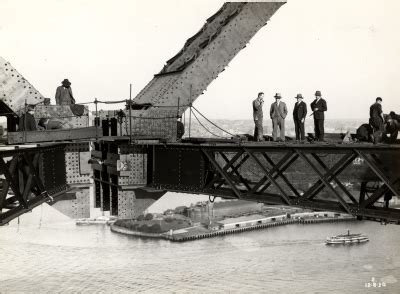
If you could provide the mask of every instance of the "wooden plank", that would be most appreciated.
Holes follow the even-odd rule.
[[[62,141],[71,140],[88,139],[92,138],[101,137],[102,133],[101,129],[94,127],[89,127],[85,128],[80,128],[66,129],[54,130],[38,131],[16,132],[12,132],[8,133],[8,144],[17,144],[29,142],[29,143],[38,142],[43,142]],[[26,138],[24,141],[24,133]]]

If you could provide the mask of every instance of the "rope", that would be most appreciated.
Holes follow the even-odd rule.
[[[199,114],[210,123],[222,131],[234,137],[235,135],[223,129],[211,121],[207,118],[198,110],[193,106],[192,105],[193,110],[194,108],[198,113]]]
[[[200,121],[194,112],[192,112],[192,113],[200,125],[209,133],[216,137],[223,138],[224,138],[224,137],[217,135],[204,126]]]

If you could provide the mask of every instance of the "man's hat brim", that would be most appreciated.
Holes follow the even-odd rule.
[[[64,85],[71,85],[71,83],[68,79],[64,79],[61,83]]]

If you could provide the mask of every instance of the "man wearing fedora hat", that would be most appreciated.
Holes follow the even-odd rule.
[[[19,131],[36,131],[37,129],[36,122],[34,116],[34,106],[32,105],[28,105],[27,108],[26,113],[22,114],[19,119],[18,128]]]
[[[297,94],[296,98],[297,100],[294,107],[293,114],[293,118],[295,126],[296,141],[302,140],[302,143],[305,139],[305,133],[304,124],[307,112],[307,108],[306,104],[302,101],[304,99],[303,98],[302,94]]]
[[[315,95],[315,99],[311,104],[311,108],[313,112],[314,120],[315,138],[319,141],[324,142],[324,112],[327,111],[327,105],[326,101],[322,98],[321,91],[316,91]]]
[[[287,108],[285,103],[281,101],[282,97],[280,93],[276,93],[274,97],[276,100],[275,102],[271,104],[270,112],[270,116],[272,120],[273,127],[273,131],[272,135],[273,137],[273,141],[277,141],[277,132],[279,127],[280,135],[280,141],[285,141],[285,119],[287,115]]]
[[[75,100],[72,93],[71,84],[68,79],[64,79],[61,83],[63,84],[57,88],[55,97],[57,106],[58,105],[68,105],[75,104]]]

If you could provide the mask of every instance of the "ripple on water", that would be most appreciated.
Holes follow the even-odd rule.
[[[371,222],[359,222],[342,224],[295,225],[183,243],[174,243],[163,240],[144,240],[111,233],[107,227],[98,226],[76,227],[66,223],[36,226],[17,226],[0,227],[0,278],[1,292],[60,293],[130,293],[134,292],[155,293],[175,292],[192,293],[323,293],[365,293],[365,283],[374,278],[387,282],[386,291],[394,293],[400,274],[400,257],[397,252],[400,239],[399,226],[381,226]],[[371,241],[361,246],[325,246],[323,242],[327,235],[340,233],[348,229],[365,233],[370,236]]]

